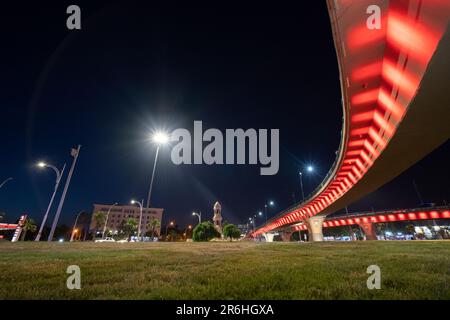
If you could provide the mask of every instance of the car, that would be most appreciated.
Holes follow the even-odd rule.
[[[98,241],[99,243],[106,242],[116,242],[113,238],[109,237],[107,237],[103,239],[99,239],[95,240],[96,244]]]

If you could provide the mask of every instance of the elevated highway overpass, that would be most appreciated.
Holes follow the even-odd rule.
[[[304,221],[314,242],[323,240],[322,227],[326,216],[363,197],[394,178],[450,138],[450,33],[448,24],[450,16],[450,0],[379,0],[375,1],[361,0],[327,0],[328,8],[339,67],[342,97],[343,121],[339,151],[332,167],[321,184],[306,200],[283,211],[254,232],[253,237],[288,228]],[[377,12],[379,8],[379,25],[373,22]]]

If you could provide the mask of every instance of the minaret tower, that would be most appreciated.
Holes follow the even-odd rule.
[[[219,202],[217,201],[214,205],[213,210],[214,208],[214,214],[213,219],[214,225],[217,231],[221,234],[222,234],[222,221],[221,210],[221,206]]]

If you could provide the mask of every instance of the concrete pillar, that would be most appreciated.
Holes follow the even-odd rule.
[[[266,233],[262,234],[264,235],[266,242],[273,242],[274,234],[272,233]]]
[[[325,216],[315,216],[311,217],[306,221],[308,229],[308,235],[309,241],[313,241],[314,242],[319,241],[323,241],[323,237],[322,226],[325,219]]]
[[[376,232],[375,231],[375,227],[373,223],[371,222],[360,222],[359,225],[362,229],[366,237],[366,240],[377,240]]]
[[[282,231],[281,234],[281,238],[283,242],[289,242],[293,232],[291,231]]]

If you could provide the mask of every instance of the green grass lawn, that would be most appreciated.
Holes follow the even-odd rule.
[[[0,299],[7,299],[319,299],[450,299],[450,241],[383,241],[361,242],[339,243],[261,243],[245,242],[179,243],[129,243],[125,244],[77,243],[0,243]],[[81,290],[70,290],[66,289],[67,269],[68,265],[78,265],[81,269]],[[381,268],[381,290],[368,290],[366,284],[368,276],[365,269],[374,263]]]

